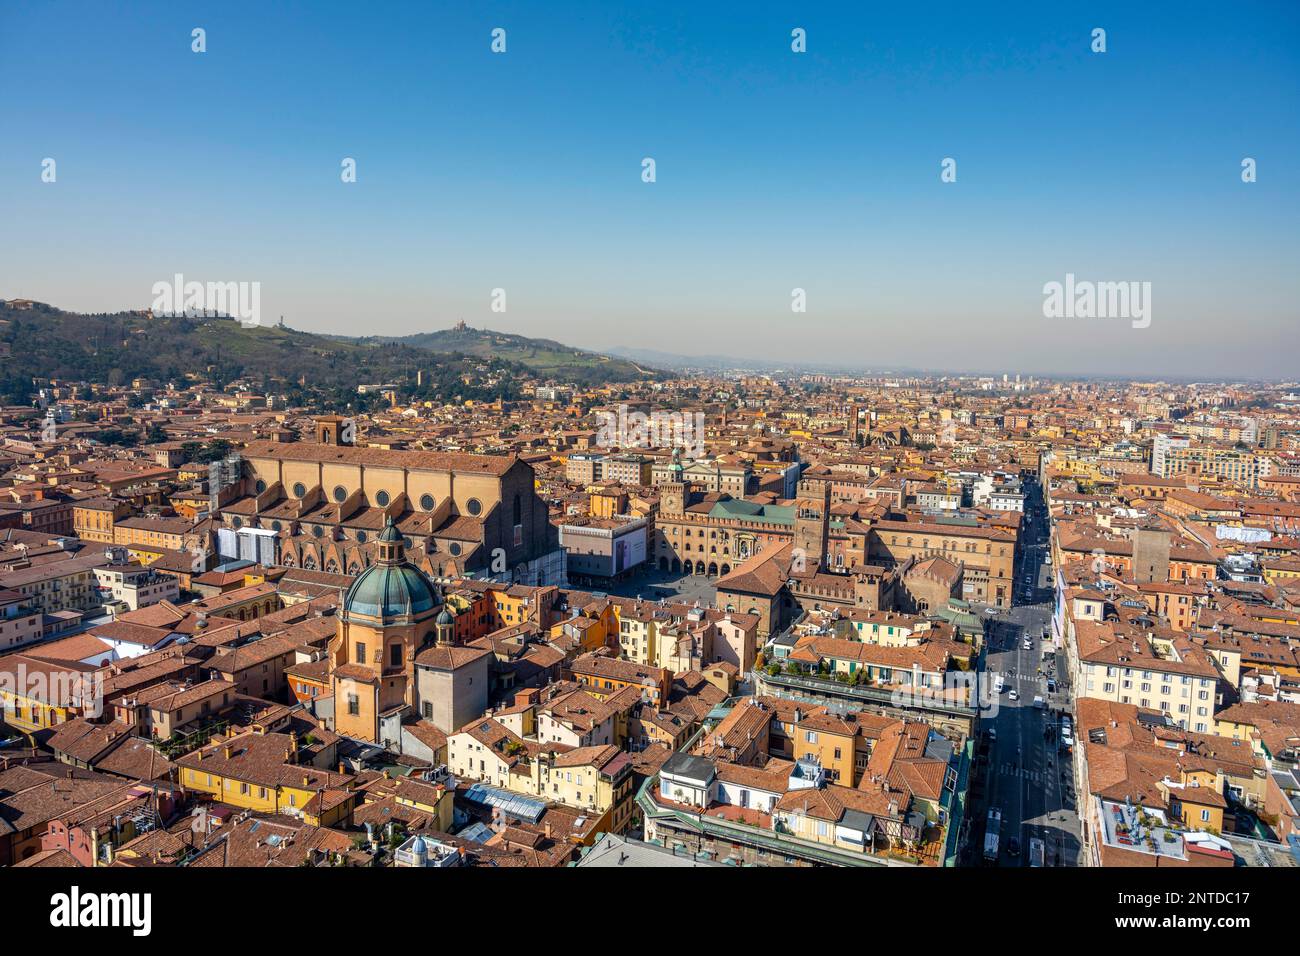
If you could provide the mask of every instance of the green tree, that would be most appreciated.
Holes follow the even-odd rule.
[[[200,463],[207,464],[222,460],[232,452],[234,446],[227,440],[218,438],[211,441],[204,447],[200,451],[194,460]]]

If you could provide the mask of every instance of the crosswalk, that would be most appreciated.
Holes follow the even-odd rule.
[[[1022,766],[1004,762],[999,767],[998,774],[1002,777],[1009,777],[1027,780],[1036,783],[1046,782],[1047,776],[1040,770],[1031,770]]]

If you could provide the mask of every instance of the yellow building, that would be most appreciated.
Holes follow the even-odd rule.
[[[248,732],[214,742],[178,758],[179,781],[186,790],[207,795],[217,802],[259,812],[292,814],[315,826],[332,826],[348,822],[357,796],[351,788],[353,777],[298,763],[298,740],[294,734]]]
[[[127,517],[130,513],[130,506],[125,502],[107,498],[97,498],[73,502],[73,531],[82,540],[110,544],[115,543],[114,527],[117,520]]]
[[[0,659],[0,719],[4,724],[26,733],[56,726],[75,716],[98,717],[102,705],[102,676],[97,668],[74,661],[52,661],[20,654],[10,654]]]
[[[828,781],[846,786],[853,786],[869,755],[868,743],[862,735],[862,725],[848,715],[842,717],[819,708],[816,712],[798,715],[802,718],[793,726],[791,738],[794,756],[799,759],[810,757],[818,761],[825,771]]]
[[[193,524],[187,519],[150,516],[124,518],[117,520],[113,527],[113,543],[126,546],[139,545],[162,547],[174,550],[186,550],[198,537],[192,533]]]
[[[616,746],[602,744],[572,748],[521,738],[503,723],[491,718],[478,719],[448,738],[448,767],[456,777],[478,780],[509,791],[582,810],[599,819],[590,831],[622,832],[629,824],[632,807],[633,779],[631,756]]]

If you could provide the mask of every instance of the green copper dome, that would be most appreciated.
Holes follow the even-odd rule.
[[[442,604],[442,598],[436,585],[421,570],[406,562],[399,564],[376,564],[363,571],[352,584],[344,598],[343,613],[345,617],[359,616],[388,623],[400,618],[418,618],[426,615]]]

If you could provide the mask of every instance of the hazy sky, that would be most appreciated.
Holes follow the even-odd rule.
[[[740,3],[74,3],[2,1],[0,13],[0,297],[31,297],[81,311],[147,307],[159,280],[260,281],[264,316],[317,332],[402,334],[465,322],[595,348],[629,345],[682,353],[1000,371],[1300,377],[1300,5],[1294,2],[786,4]],[[1082,280],[1151,282],[1151,326],[1136,330],[1128,319],[1044,318],[1043,286],[1070,273]],[[806,289],[807,313],[791,313],[791,289]],[[1242,158],[1257,160],[1258,182],[1241,182]],[[793,28],[806,29],[808,53],[791,52]],[[193,27],[206,29],[207,53],[191,52]],[[957,182],[939,181],[944,158],[957,160]],[[1106,53],[1091,53],[1093,27],[1106,29]],[[357,160],[357,183],[340,180],[344,157]],[[490,311],[492,289],[506,289],[506,313]],[[506,29],[506,53],[490,51],[494,27]],[[655,159],[657,182],[642,182],[642,158]],[[57,182],[41,182],[44,158],[56,160]]]

